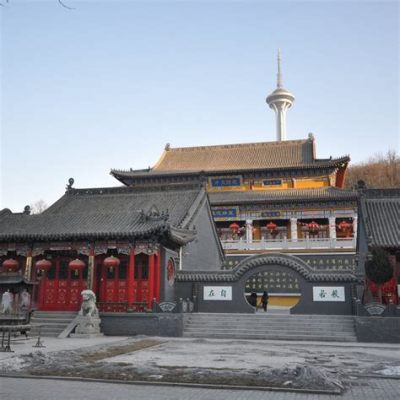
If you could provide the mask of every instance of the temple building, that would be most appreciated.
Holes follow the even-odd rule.
[[[6,209],[0,212],[0,262],[2,266],[0,285],[3,291],[14,281],[17,291],[24,285],[29,287],[35,306],[41,310],[78,310],[80,290],[87,288],[94,290],[101,312],[150,311],[157,304],[187,299],[194,304],[196,311],[231,312],[255,312],[247,300],[250,294],[256,294],[259,299],[264,291],[270,292],[270,306],[290,308],[292,313],[351,314],[354,285],[362,280],[363,272],[356,264],[357,192],[343,189],[349,156],[317,158],[315,138],[312,134],[302,140],[286,140],[286,112],[293,105],[295,97],[282,85],[281,59],[279,54],[277,87],[265,100],[276,115],[276,141],[269,142],[176,148],[167,145],[154,167],[141,170],[111,170],[111,174],[124,186],[112,188],[74,189],[71,181],[64,196],[42,214],[29,216],[29,209],[19,215]]]
[[[80,292],[88,287],[95,292],[100,311],[144,311],[152,309],[153,301],[161,302],[175,299],[174,284],[176,272],[184,267],[188,270],[196,268],[206,269],[222,263],[223,255],[211,217],[211,212],[205,191],[197,185],[187,185],[137,189],[120,187],[114,188],[74,189],[72,178],[64,196],[41,214],[30,215],[29,207],[22,213],[13,213],[7,209],[0,211],[0,262],[2,269],[0,276],[0,287],[3,291],[10,290],[15,296],[15,307],[18,308],[18,297],[25,287],[32,295],[33,308],[46,311],[78,311],[80,306]],[[190,257],[180,250],[192,241]]]
[[[233,144],[179,148],[172,148],[168,143],[155,166],[144,170],[112,170],[111,174],[126,186],[140,188],[148,185],[183,184],[190,182],[201,182],[208,194],[218,235],[226,255],[225,269],[231,269],[249,255],[276,252],[294,254],[313,266],[320,265],[331,270],[336,269],[355,273],[356,267],[355,259],[357,224],[357,192],[343,189],[346,171],[350,158],[346,156],[325,159],[317,158],[315,138],[311,133],[303,140],[286,140],[286,112],[294,103],[294,96],[283,87],[280,54],[278,54],[278,67],[277,88],[265,99],[276,115],[276,141],[270,142]],[[277,276],[266,273],[249,280],[246,290],[261,293],[267,288],[272,294],[271,303],[278,305],[294,305],[300,297],[298,287],[284,287],[276,282]]]

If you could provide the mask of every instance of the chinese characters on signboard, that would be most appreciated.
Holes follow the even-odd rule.
[[[267,291],[271,293],[300,293],[300,288],[298,278],[289,272],[283,271],[271,270],[267,271],[261,272],[251,276],[247,281],[245,291],[246,293]]]
[[[331,301],[338,302],[344,302],[345,300],[345,294],[344,287],[323,287],[317,286],[319,287],[313,287],[313,301],[318,302],[322,302],[326,301],[333,302]]]
[[[275,180],[263,180],[263,185],[266,186],[275,186],[280,185],[282,184],[282,180],[281,179],[277,179]]]
[[[215,188],[230,187],[236,187],[241,186],[241,178],[239,177],[220,177],[218,178],[210,178],[211,187]]]
[[[335,255],[331,256],[300,256],[313,270],[318,271],[322,271],[355,272],[356,270],[356,261],[355,256],[351,255]]]
[[[232,300],[232,287],[230,286],[205,286],[203,289],[203,296],[204,300],[223,300],[228,301]]]
[[[218,208],[212,210],[213,216],[213,217],[218,219],[233,218],[237,218],[238,216],[238,209],[236,208]]]

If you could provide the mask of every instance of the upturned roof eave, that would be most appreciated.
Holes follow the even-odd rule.
[[[293,196],[281,197],[273,198],[261,197],[265,192],[261,190],[260,198],[244,198],[230,199],[214,200],[210,195],[210,204],[214,206],[217,205],[228,205],[254,203],[264,203],[267,201],[271,203],[284,203],[296,201],[307,202],[312,202],[319,201],[323,202],[330,201],[352,201],[356,202],[358,198],[357,192],[353,195],[349,194],[346,196],[341,196],[336,193],[336,197],[334,197],[329,193],[323,196],[316,194],[315,196],[309,197],[298,195],[300,196]],[[230,195],[236,192],[226,192]],[[243,192],[237,192],[238,193],[245,193]]]
[[[300,165],[268,167],[259,168],[225,169],[206,170],[202,169],[190,170],[155,170],[151,169],[145,170],[124,171],[124,170],[111,169],[110,174],[119,180],[125,178],[133,178],[158,177],[180,175],[193,176],[201,174],[206,175],[223,174],[221,173],[237,174],[245,172],[262,172],[266,171],[270,172],[292,170],[304,170],[328,168],[339,168],[350,161],[350,157],[345,156],[340,158],[329,160],[315,160],[315,162]]]

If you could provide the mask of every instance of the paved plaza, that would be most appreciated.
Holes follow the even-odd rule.
[[[246,340],[231,340],[152,337],[139,336],[131,338],[103,336],[89,339],[73,339],[43,338],[44,348],[32,347],[38,342],[36,338],[14,340],[12,344],[13,353],[0,353],[0,370],[3,377],[1,383],[0,399],[24,399],[24,389],[29,391],[31,399],[47,399],[44,387],[67,388],[59,399],[83,398],[88,399],[95,398],[94,394],[99,393],[106,398],[109,391],[118,394],[110,398],[139,397],[145,392],[148,399],[221,399],[225,398],[236,399],[309,399],[342,397],[346,399],[397,399],[400,394],[400,345],[355,343]],[[53,378],[60,377],[71,379],[95,379],[100,382],[83,383],[47,380],[21,379],[30,375]],[[230,389],[237,384],[245,387],[274,388],[279,391]],[[128,385],[122,381],[148,381],[148,385]],[[226,385],[227,390],[207,388],[208,384],[219,386]],[[174,387],[171,383],[190,384],[194,387]],[[116,384],[106,383],[109,379],[123,382]],[[84,397],[78,392],[84,388]],[[19,378],[17,385],[14,378]]]

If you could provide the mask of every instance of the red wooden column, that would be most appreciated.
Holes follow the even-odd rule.
[[[102,259],[101,267],[101,271],[100,288],[100,296],[101,302],[105,302],[106,300],[106,289],[107,281],[106,268],[103,264],[104,259],[103,261]]]
[[[127,277],[127,300],[128,304],[127,307],[128,311],[133,311],[134,295],[134,280],[135,258],[135,251],[133,246],[130,250],[129,257],[129,261]]]
[[[149,256],[149,265],[148,286],[148,309],[151,309],[152,307],[154,295],[155,279],[156,274],[155,273],[155,255],[153,254]]]
[[[95,273],[95,256],[94,245],[91,245],[90,247],[88,259],[88,266],[87,285],[87,289],[89,289],[94,291],[98,288],[95,288],[95,283],[94,279]]]
[[[31,281],[32,279],[32,249],[28,249],[26,257],[26,261],[24,273],[24,277],[26,281]]]
[[[155,256],[155,293],[154,297],[155,297],[157,302],[161,301],[160,300],[160,295],[161,277],[161,273],[160,256],[160,252],[159,250]]]

